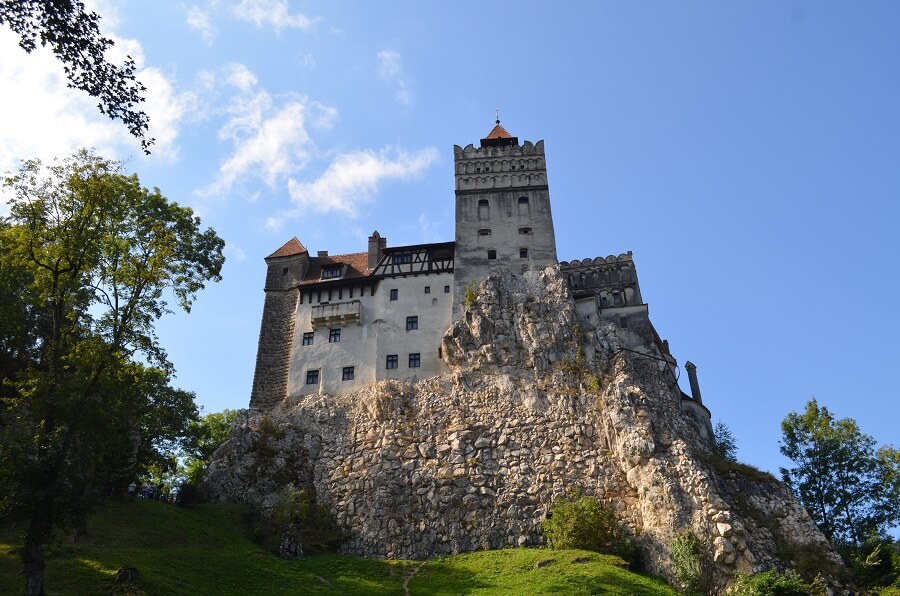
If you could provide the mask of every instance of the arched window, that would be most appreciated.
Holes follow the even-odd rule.
[[[488,236],[492,234],[492,230],[490,229],[484,228],[486,229],[479,229],[478,231],[478,235],[481,236]]]
[[[528,227],[523,227],[518,229],[518,233],[522,235],[528,235],[532,233],[532,228]]]

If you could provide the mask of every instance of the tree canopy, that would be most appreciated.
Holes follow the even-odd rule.
[[[145,153],[149,154],[149,148],[155,141],[148,136],[149,118],[138,106],[144,101],[143,93],[146,89],[135,77],[136,66],[132,57],[128,55],[123,65],[112,64],[106,58],[106,52],[115,42],[101,35],[99,28],[100,16],[94,12],[88,12],[80,0],[5,0],[0,3],[0,25],[6,25],[21,38],[19,44],[27,53],[34,51],[38,45],[47,46],[63,64],[70,87],[83,91],[99,100],[98,109],[112,119],[121,119],[131,134],[139,140]]]
[[[154,332],[154,322],[171,310],[170,301],[187,311],[206,282],[220,280],[223,242],[212,229],[202,230],[192,211],[166,199],[159,190],[142,188],[137,176],[123,174],[122,165],[83,151],[48,168],[38,161],[26,161],[18,173],[5,179],[2,186],[10,205],[10,215],[0,221],[0,294],[3,298],[0,328],[0,366],[4,388],[0,396],[0,503],[5,511],[26,515],[28,522],[22,553],[29,595],[43,591],[43,545],[51,539],[54,528],[62,524],[83,525],[84,516],[97,492],[115,490],[143,467],[172,455],[197,416],[192,394],[169,386],[173,369]]]
[[[791,412],[782,422],[781,452],[795,463],[794,467],[781,469],[782,477],[825,535],[837,545],[858,547],[873,535],[883,536],[888,529],[900,521],[900,451],[889,445],[878,447],[872,437],[861,432],[855,420],[849,418],[835,419],[829,410],[812,399],[802,413]]]

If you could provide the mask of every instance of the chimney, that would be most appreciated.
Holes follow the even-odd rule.
[[[328,255],[328,251],[326,250],[321,250],[317,252],[317,257],[327,257]]]
[[[386,238],[382,238],[376,229],[368,240],[368,258],[367,265],[369,269],[373,269],[376,266],[382,255],[383,251],[386,247]]]
[[[685,361],[685,369],[687,370],[688,374],[692,397],[695,401],[702,405],[702,400],[696,371],[696,367],[691,361]]]

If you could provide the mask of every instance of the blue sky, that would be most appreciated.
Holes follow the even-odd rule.
[[[172,199],[191,206],[227,241],[224,281],[202,292],[191,314],[170,317],[159,323],[160,336],[178,371],[177,385],[193,391],[207,412],[248,406],[263,298],[264,257],[296,234],[311,251],[359,252],[375,228],[394,245],[453,239],[452,145],[475,143],[491,129],[497,107],[504,126],[521,140],[545,140],[559,258],[565,260],[633,251],[642,291],[655,325],[679,360],[697,364],[704,402],[734,432],[743,461],[777,473],[781,419],[814,396],[840,417],[851,416],[881,443],[900,444],[900,408],[896,387],[900,239],[900,5],[895,2],[568,2],[285,2],[277,0],[214,0],[198,3],[94,2],[106,32],[140,64],[156,150],[146,158],[121,124],[102,120],[90,99],[65,89],[60,68],[45,51],[26,56],[4,29],[0,41],[0,171],[15,168],[20,158],[62,156],[85,144],[127,162],[127,168]]]

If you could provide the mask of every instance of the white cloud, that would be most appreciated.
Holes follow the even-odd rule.
[[[242,91],[246,91],[255,86],[258,80],[254,73],[245,66],[241,64],[230,64],[226,69],[227,72],[226,77],[228,83]]]
[[[231,8],[233,13],[239,19],[255,23],[257,27],[269,26],[277,32],[284,28],[308,29],[312,24],[312,20],[301,14],[290,14],[287,0],[242,0]]]
[[[130,135],[126,126],[119,120],[111,120],[99,112],[96,99],[79,90],[69,89],[62,65],[47,48],[39,47],[29,55],[18,47],[16,35],[2,27],[0,34],[0,88],[4,90],[0,95],[0,172],[17,168],[21,159],[36,157],[47,160],[69,154],[82,147],[95,147],[99,153],[111,157],[125,158],[142,154],[138,141]],[[104,33],[116,43],[106,56],[113,62],[121,63],[127,53],[132,56],[138,69],[135,76],[146,86],[145,99],[137,108],[146,112],[150,120],[149,136],[156,138],[151,159],[174,159],[177,155],[176,143],[182,119],[195,101],[194,95],[178,92],[173,81],[159,69],[145,66],[144,50],[137,40],[117,37],[105,30],[116,21],[115,12],[104,9]]]
[[[339,155],[320,177],[311,182],[299,182],[293,179],[289,180],[289,192],[296,209],[292,212],[295,216],[306,211],[322,212],[339,211],[355,217],[359,205],[370,201],[382,181],[392,179],[406,180],[419,174],[438,159],[438,152],[434,147],[414,152],[392,151],[385,149],[377,153],[369,150]]]
[[[227,242],[223,251],[227,259],[233,259],[237,263],[243,263],[246,259],[246,254],[239,245],[232,242]]]
[[[396,90],[394,96],[397,101],[407,105],[411,103],[411,97],[408,87],[407,78],[403,70],[401,53],[391,50],[382,50],[377,54],[378,62],[378,75],[384,80],[392,82],[396,85]]]
[[[187,23],[191,28],[197,30],[208,45],[211,45],[215,39],[215,30],[212,25],[209,18],[209,14],[201,8],[197,6],[192,6],[188,8],[186,17]]]

